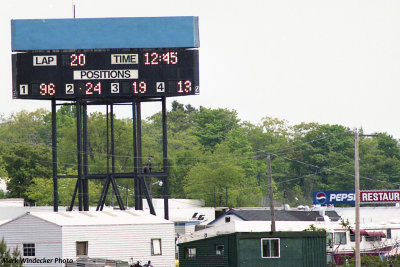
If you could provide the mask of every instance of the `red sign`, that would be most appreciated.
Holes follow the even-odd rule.
[[[370,190],[366,191],[360,191],[360,203],[393,203],[400,202],[400,190]]]

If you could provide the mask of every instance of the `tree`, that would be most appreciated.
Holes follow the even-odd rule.
[[[201,107],[199,112],[195,115],[195,120],[196,130],[194,134],[198,139],[200,143],[206,150],[213,151],[216,145],[225,139],[226,135],[232,130],[238,127],[239,120],[237,117],[237,112],[233,110],[221,109],[209,109]]]
[[[7,196],[12,197],[26,198],[24,199],[29,200],[25,192],[32,182],[32,179],[36,177],[50,178],[52,173],[51,166],[50,150],[47,146],[30,144],[28,143],[19,143],[7,147],[6,152],[2,156],[5,163],[5,168],[8,175],[7,187],[9,192]]]
[[[21,254],[18,248],[18,246],[15,247],[12,253],[10,253],[10,249],[7,248],[7,245],[3,237],[0,243],[0,267],[19,267],[23,266]]]
[[[215,189],[215,204],[221,206],[229,205],[229,207],[244,206],[254,206],[259,205],[261,198],[261,192],[254,177],[247,177],[244,170],[240,165],[235,157],[228,154],[221,150],[213,154],[207,151],[203,161],[191,168],[184,180],[184,190],[186,195],[191,198],[195,198],[204,199],[209,206],[214,205],[214,187]],[[228,204],[225,198],[228,192]]]
[[[38,178],[33,178],[32,183],[27,189],[26,193],[27,197],[36,203],[36,205],[42,206],[51,205],[53,204],[53,186],[52,179]],[[64,178],[66,179],[58,179],[58,195],[59,205],[63,206],[67,206],[70,204],[75,187],[76,183],[76,179]],[[93,181],[94,180],[89,180],[89,205],[96,205],[101,193],[102,188],[100,184]]]
[[[290,163],[290,172],[293,179],[288,179],[289,181],[285,184],[289,188],[296,188],[296,185],[300,186],[302,193],[299,199],[304,197],[305,203],[311,203],[311,192],[317,190],[349,190],[354,187],[354,179],[349,179],[354,173],[354,142],[351,131],[348,128],[338,125],[301,124],[294,127],[294,137],[291,142],[288,156],[293,159]]]
[[[385,134],[380,134],[376,137],[361,138],[359,143],[360,151],[360,187],[365,190],[370,189],[391,189],[398,188],[399,184],[398,185],[400,170],[400,158],[398,145],[396,140]]]
[[[22,111],[12,115],[8,118],[3,118],[0,122],[0,140],[6,141],[8,145],[22,142],[34,144],[51,144],[51,132],[45,123],[44,118],[48,112],[43,109],[39,109],[33,112]]]

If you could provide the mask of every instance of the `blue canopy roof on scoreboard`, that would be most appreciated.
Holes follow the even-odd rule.
[[[43,19],[11,20],[12,46],[12,51],[49,50],[97,49],[140,48],[190,48],[199,47],[198,17],[188,16],[183,16],[179,17],[153,17],[119,18],[89,18],[67,19]]]

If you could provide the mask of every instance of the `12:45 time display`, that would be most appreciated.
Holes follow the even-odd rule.
[[[147,65],[155,65],[164,64],[173,65],[178,64],[178,52],[163,52],[165,53],[159,52],[147,52],[143,54],[144,60],[144,64]]]

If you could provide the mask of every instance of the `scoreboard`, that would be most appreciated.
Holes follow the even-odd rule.
[[[13,87],[13,98],[20,99],[39,99],[47,100],[51,99],[64,100],[89,99],[120,99],[147,98],[164,96],[169,97],[199,94],[199,54],[197,49],[191,48],[155,48],[151,49],[115,49],[93,50],[47,51],[16,53],[12,55]]]

